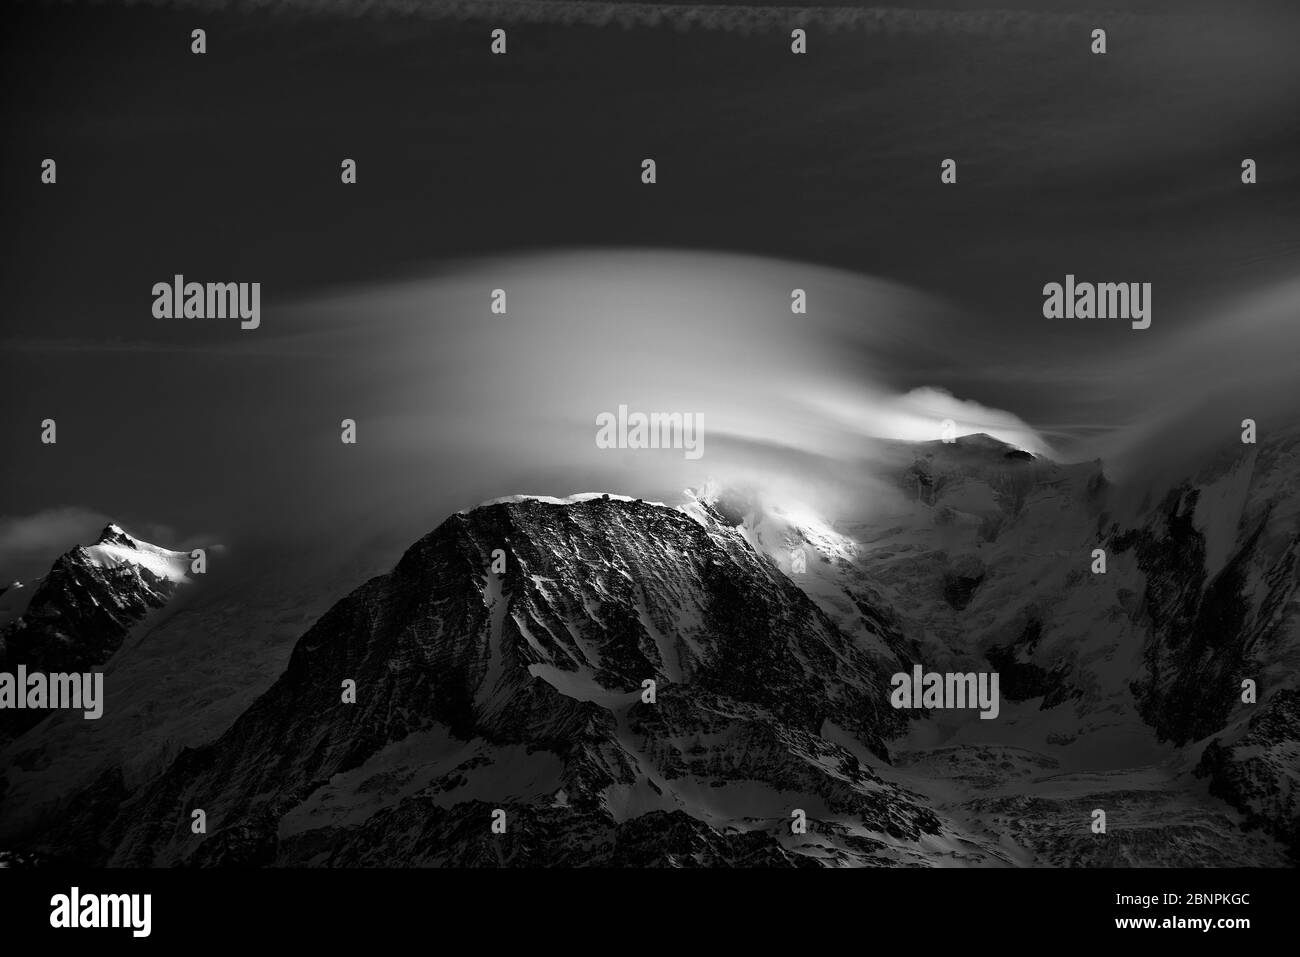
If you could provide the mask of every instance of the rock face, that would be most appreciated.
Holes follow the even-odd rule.
[[[1243,679],[1255,680],[1264,699],[1280,687],[1295,686],[1295,668],[1300,662],[1300,632],[1297,609],[1300,586],[1300,492],[1295,485],[1300,466],[1300,438],[1296,432],[1213,464],[1166,494],[1142,527],[1111,536],[1116,551],[1131,550],[1144,577],[1140,613],[1150,624],[1150,638],[1144,650],[1144,672],[1132,685],[1145,719],[1165,738],[1180,745],[1216,734],[1242,715],[1240,699]]]
[[[1142,866],[1281,866],[1295,859],[1300,740],[1296,701],[1300,654],[1300,437],[1294,431],[1230,453],[1143,502],[1122,501],[1095,463],[1063,467],[982,436],[905,447],[883,476],[896,492],[888,510],[830,521],[799,505],[732,491],[702,495],[678,509],[612,496],[504,500],[453,516],[407,551],[396,565],[335,604],[275,664],[217,724],[137,761],[122,749],[122,734],[157,735],[158,709],[144,706],[115,732],[113,757],[64,778],[62,769],[89,740],[67,732],[54,748],[48,727],[22,738],[0,780],[0,849],[15,859],[158,866],[631,864],[640,866],[973,865]],[[969,711],[894,711],[888,676],[917,664],[934,671],[999,672],[1001,712],[988,722]],[[133,643],[117,661],[122,677],[162,675],[147,654],[175,656],[160,640],[146,655]],[[180,640],[208,617],[191,615],[174,622],[166,637]],[[1110,828],[1093,832],[1095,811],[1105,810]],[[195,810],[206,815],[206,834],[191,830]],[[242,620],[225,599],[218,618]],[[283,612],[284,629],[311,619]]]
[[[1210,792],[1222,798],[1245,815],[1248,826],[1260,828],[1281,841],[1300,858],[1300,692],[1293,688],[1280,691],[1271,697],[1249,721],[1248,731],[1226,746],[1217,737],[1205,749],[1196,774],[1210,779]]]
[[[894,862],[942,823],[914,797],[873,772],[902,723],[888,704],[886,675],[785,576],[706,506],[693,512],[626,500],[595,498],[568,504],[521,499],[456,515],[408,550],[391,574],[374,579],[337,604],[300,639],[281,678],[217,742],[182,752],[169,770],[126,801],[114,821],[94,820],[96,833],[63,830],[33,841],[33,849],[54,858],[98,840],[98,860],[111,864],[440,863],[557,862],[675,864],[803,863],[809,860]],[[191,833],[191,809],[205,810],[209,834]],[[492,833],[492,810],[505,811],[506,833]],[[796,809],[809,819],[807,833],[791,833]],[[498,548],[506,557],[503,575],[489,571]],[[356,682],[355,704],[342,701],[348,681]]]
[[[60,557],[32,593],[25,612],[0,630],[0,670],[12,670],[21,664],[30,672],[84,672],[104,664],[118,649],[133,626],[153,610],[163,607],[181,584],[185,582],[189,556],[134,539],[117,525],[108,525],[93,546],[79,546]],[[0,736],[14,737],[40,721],[46,712],[25,710],[0,712]]]
[[[806,574],[792,577],[848,632],[869,648],[873,635],[856,632],[851,597],[868,594],[888,652],[907,670],[915,661],[939,671],[993,670],[999,673],[1003,711],[997,720],[973,727],[931,712],[890,745],[897,766],[917,773],[901,779],[933,795],[938,813],[979,821],[1013,838],[1038,861],[1065,864],[1259,864],[1297,853],[1290,782],[1300,771],[1291,725],[1275,717],[1249,733],[1271,735],[1266,757],[1241,744],[1249,721],[1284,713],[1300,666],[1300,429],[1275,433],[1259,446],[1236,446],[1143,504],[1128,502],[1105,480],[1099,463],[1060,466],[984,436],[901,447],[888,477],[898,500],[866,519],[842,518],[832,532],[812,521],[784,520],[790,509],[746,499],[732,506],[740,527],[776,560],[793,548],[806,551]],[[1083,823],[1095,807],[1124,808],[1132,826],[1097,842]],[[1204,767],[1225,804],[1191,799],[1203,787],[1190,774],[1213,736]],[[1259,704],[1242,702],[1242,681],[1258,685]],[[1000,747],[997,763],[981,759],[989,746]],[[1105,572],[1095,572],[1097,548],[1105,551]],[[951,776],[969,764],[981,767],[980,774]]]
[[[0,667],[11,668],[22,662],[32,671],[76,671],[104,663],[118,648],[128,631],[151,610],[162,607],[185,579],[186,553],[169,551],[134,539],[118,526],[108,525],[93,546],[78,546],[59,558],[31,595],[26,611],[0,635]]]

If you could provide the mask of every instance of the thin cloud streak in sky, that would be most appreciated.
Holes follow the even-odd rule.
[[[27,580],[45,573],[53,559],[77,544],[89,544],[95,541],[99,532],[110,520],[109,516],[96,510],[79,506],[62,506],[45,509],[32,515],[0,517],[0,575],[6,576],[0,587],[14,580]]]
[[[996,4],[985,10],[910,9],[906,3],[750,5],[725,3],[661,3],[597,0],[281,0],[250,5],[251,10],[272,10],[289,14],[377,20],[404,17],[433,20],[471,21],[484,20],[508,24],[527,23],[621,27],[626,28],[669,26],[679,30],[703,29],[745,33],[768,29],[788,29],[793,18],[803,25],[832,30],[855,29],[870,33],[965,34],[997,37],[1031,30],[1056,32],[1091,23],[1095,17],[1071,3],[1058,4],[1058,9],[1008,10]],[[149,0],[154,6],[224,12],[233,8],[227,0]],[[1172,18],[1112,11],[1107,16],[1107,24],[1118,27],[1146,22],[1167,22]]]
[[[66,338],[57,339],[32,337],[0,340],[0,352],[47,354],[58,353],[84,354],[89,353],[118,353],[152,355],[228,356],[243,359],[276,356],[323,357],[329,353],[311,346],[306,340],[291,348],[288,340],[282,340],[277,348],[271,349],[255,338],[245,337],[224,341],[193,343],[114,339]]]

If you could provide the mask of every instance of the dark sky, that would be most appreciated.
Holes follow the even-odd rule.
[[[955,16],[903,4],[832,27],[809,22],[810,54],[790,55],[789,24],[753,19],[754,29],[592,24],[502,13],[489,20],[422,17],[410,4],[374,3],[355,16],[204,11],[202,4],[22,6],[11,18],[2,44],[4,153],[0,157],[5,313],[0,338],[5,474],[0,513],[9,522],[63,506],[161,525],[178,537],[317,518],[364,503],[377,474],[404,475],[403,495],[458,467],[455,489],[412,506],[420,522],[507,489],[501,472],[481,476],[451,435],[414,431],[332,468],[340,408],[410,400],[411,390],[389,390],[383,362],[348,367],[340,353],[408,353],[410,326],[385,345],[392,324],[360,295],[352,318],[320,326],[319,350],[303,303],[319,303],[443,275],[462,261],[555,249],[712,251],[844,270],[922,294],[934,305],[911,318],[865,311],[874,334],[855,340],[864,375],[898,393],[929,386],[1020,418],[1064,451],[1088,452],[1086,436],[1132,423],[1146,399],[1139,380],[1158,367],[1180,384],[1206,354],[1231,367],[1238,338],[1201,334],[1219,313],[1295,277],[1300,245],[1297,19],[1283,4],[1137,5],[1138,16],[1090,14],[1078,4],[963,4]],[[1100,281],[1151,281],[1155,290],[1152,329],[1043,320],[1041,286],[1071,273]],[[193,279],[261,281],[264,328],[154,320],[149,289],[178,271]],[[480,379],[545,392],[554,377],[505,343],[473,369]],[[411,415],[473,419],[477,401],[471,376]],[[442,316],[427,343],[433,377],[467,334]],[[581,484],[562,451],[507,478]],[[596,320],[562,345],[578,356],[612,334]],[[765,348],[731,321],[722,324],[737,355]],[[488,29],[509,28],[509,55],[488,56]],[[59,446],[39,445],[39,420],[58,419]],[[1109,29],[1109,54],[1089,53],[1091,25]],[[359,161],[359,185],[340,186],[341,158]],[[958,186],[939,184],[939,161],[959,160]],[[1240,184],[1241,158],[1259,161],[1259,185]],[[40,185],[40,160],[58,160],[58,186]],[[685,354],[712,328],[702,318],[679,344]],[[657,159],[658,185],[639,183],[640,160]],[[208,54],[188,52],[194,26],[208,30]],[[1154,372],[1152,402],[1168,399]],[[439,454],[404,454],[422,441]]]

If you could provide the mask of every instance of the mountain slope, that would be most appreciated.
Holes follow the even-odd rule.
[[[1106,481],[1097,462],[1063,467],[982,436],[902,447],[884,472],[898,495],[833,523],[798,504],[735,491],[700,496],[680,508],[592,494],[566,500],[512,497],[453,516],[409,549],[395,567],[338,602],[298,640],[282,675],[218,738],[160,765],[104,761],[93,784],[38,815],[25,805],[60,781],[45,769],[71,754],[27,747],[5,813],[4,842],[29,857],[145,865],[404,865],[625,864],[677,866],[830,865],[1280,866],[1294,853],[1300,734],[1295,717],[1300,499],[1294,480],[1300,444],[1293,433],[1235,450],[1139,504]],[[928,670],[1000,673],[1001,713],[987,722],[972,712],[889,708],[888,675],[916,664]],[[1239,682],[1257,681],[1259,704],[1241,701]],[[194,810],[206,812],[208,834],[190,830]],[[1092,833],[1095,810],[1107,812],[1109,830]],[[807,834],[790,829],[797,809],[807,814]],[[340,700],[345,682],[356,681],[355,704]],[[1107,553],[1105,573],[1094,571],[1094,548]],[[497,810],[509,821],[504,834],[489,827]]]
[[[116,652],[131,629],[153,610],[163,607],[179,586],[187,582],[188,554],[169,550],[133,538],[119,526],[109,524],[93,545],[77,547],[60,557],[32,593],[25,612],[0,630],[0,669],[12,670],[21,664],[30,672],[84,672],[102,665]],[[40,721],[47,712],[25,710],[0,713],[0,733],[13,737]]]
[[[615,499],[596,498],[567,504],[527,500],[491,505],[454,516],[407,551],[392,573],[372,580],[332,608],[299,641],[281,678],[213,745],[184,751],[166,773],[110,811],[123,796],[110,775],[84,802],[84,821],[32,841],[32,849],[55,857],[96,844],[103,860],[112,864],[370,862],[402,864],[544,861],[560,830],[586,849],[588,863],[633,858],[659,864],[769,862],[891,863],[916,857],[922,837],[942,833],[942,823],[908,792],[883,782],[873,769],[899,725],[877,666],[777,569],[713,514]],[[486,807],[504,809],[511,824],[504,836],[491,833]],[[190,811],[204,809],[211,834],[192,834]],[[796,808],[809,818],[808,834],[790,833]],[[507,554],[504,575],[490,572],[495,548]],[[642,701],[642,681],[657,681],[655,703]],[[340,700],[346,680],[356,681],[356,704]],[[850,747],[822,736],[847,734]]]
[[[1004,704],[998,720],[973,724],[933,711],[914,723],[905,739],[892,743],[900,782],[930,794],[941,813],[1007,834],[1042,861],[1064,864],[1177,863],[1221,865],[1281,862],[1276,846],[1242,831],[1257,827],[1295,852],[1294,805],[1300,770],[1290,702],[1300,653],[1300,433],[1274,432],[1259,446],[1230,446],[1195,474],[1139,503],[1104,479],[1099,462],[1062,467],[983,436],[903,447],[884,474],[901,495],[888,509],[873,501],[870,519],[826,524],[783,502],[733,505],[743,529],[779,562],[792,546],[808,550],[807,572],[793,578],[852,634],[851,597],[867,592],[904,640],[888,643],[904,669],[916,662],[940,671],[997,670]],[[1092,808],[1126,808],[1127,831],[1096,842],[1086,827]],[[1241,681],[1257,681],[1259,704],[1241,702]],[[1107,552],[1105,573],[1093,572],[1097,547]]]

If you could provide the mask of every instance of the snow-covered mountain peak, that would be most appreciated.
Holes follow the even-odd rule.
[[[463,509],[457,514],[466,514],[480,508],[504,504],[515,504],[531,502],[556,505],[565,505],[582,503],[598,499],[626,502],[640,502],[644,500],[621,494],[604,492],[577,493],[562,497],[540,494],[517,494],[490,499],[470,508]],[[644,501],[649,505],[667,507],[664,502]]]
[[[107,569],[116,568],[126,564],[145,569],[155,577],[177,583],[189,581],[187,573],[189,557],[186,552],[169,550],[133,537],[119,525],[108,524],[94,545],[80,547],[77,551],[86,561]]]
[[[922,448],[949,449],[962,452],[979,451],[1006,455],[1011,453],[1017,458],[1041,458],[1018,447],[986,433],[968,434],[956,437],[950,442],[935,440],[918,443]]]
[[[114,523],[109,523],[101,532],[98,543],[116,541],[128,544],[134,544],[134,540],[128,534],[123,527]]]
[[[188,583],[189,556],[185,552],[169,550],[132,537],[119,525],[109,524],[93,545],[77,546],[57,559],[32,593],[24,612],[0,630],[0,666],[23,663],[34,671],[77,671],[102,664],[120,647],[130,630],[153,610],[164,607],[179,586]],[[6,728],[9,733],[21,732],[27,725],[16,719]]]

